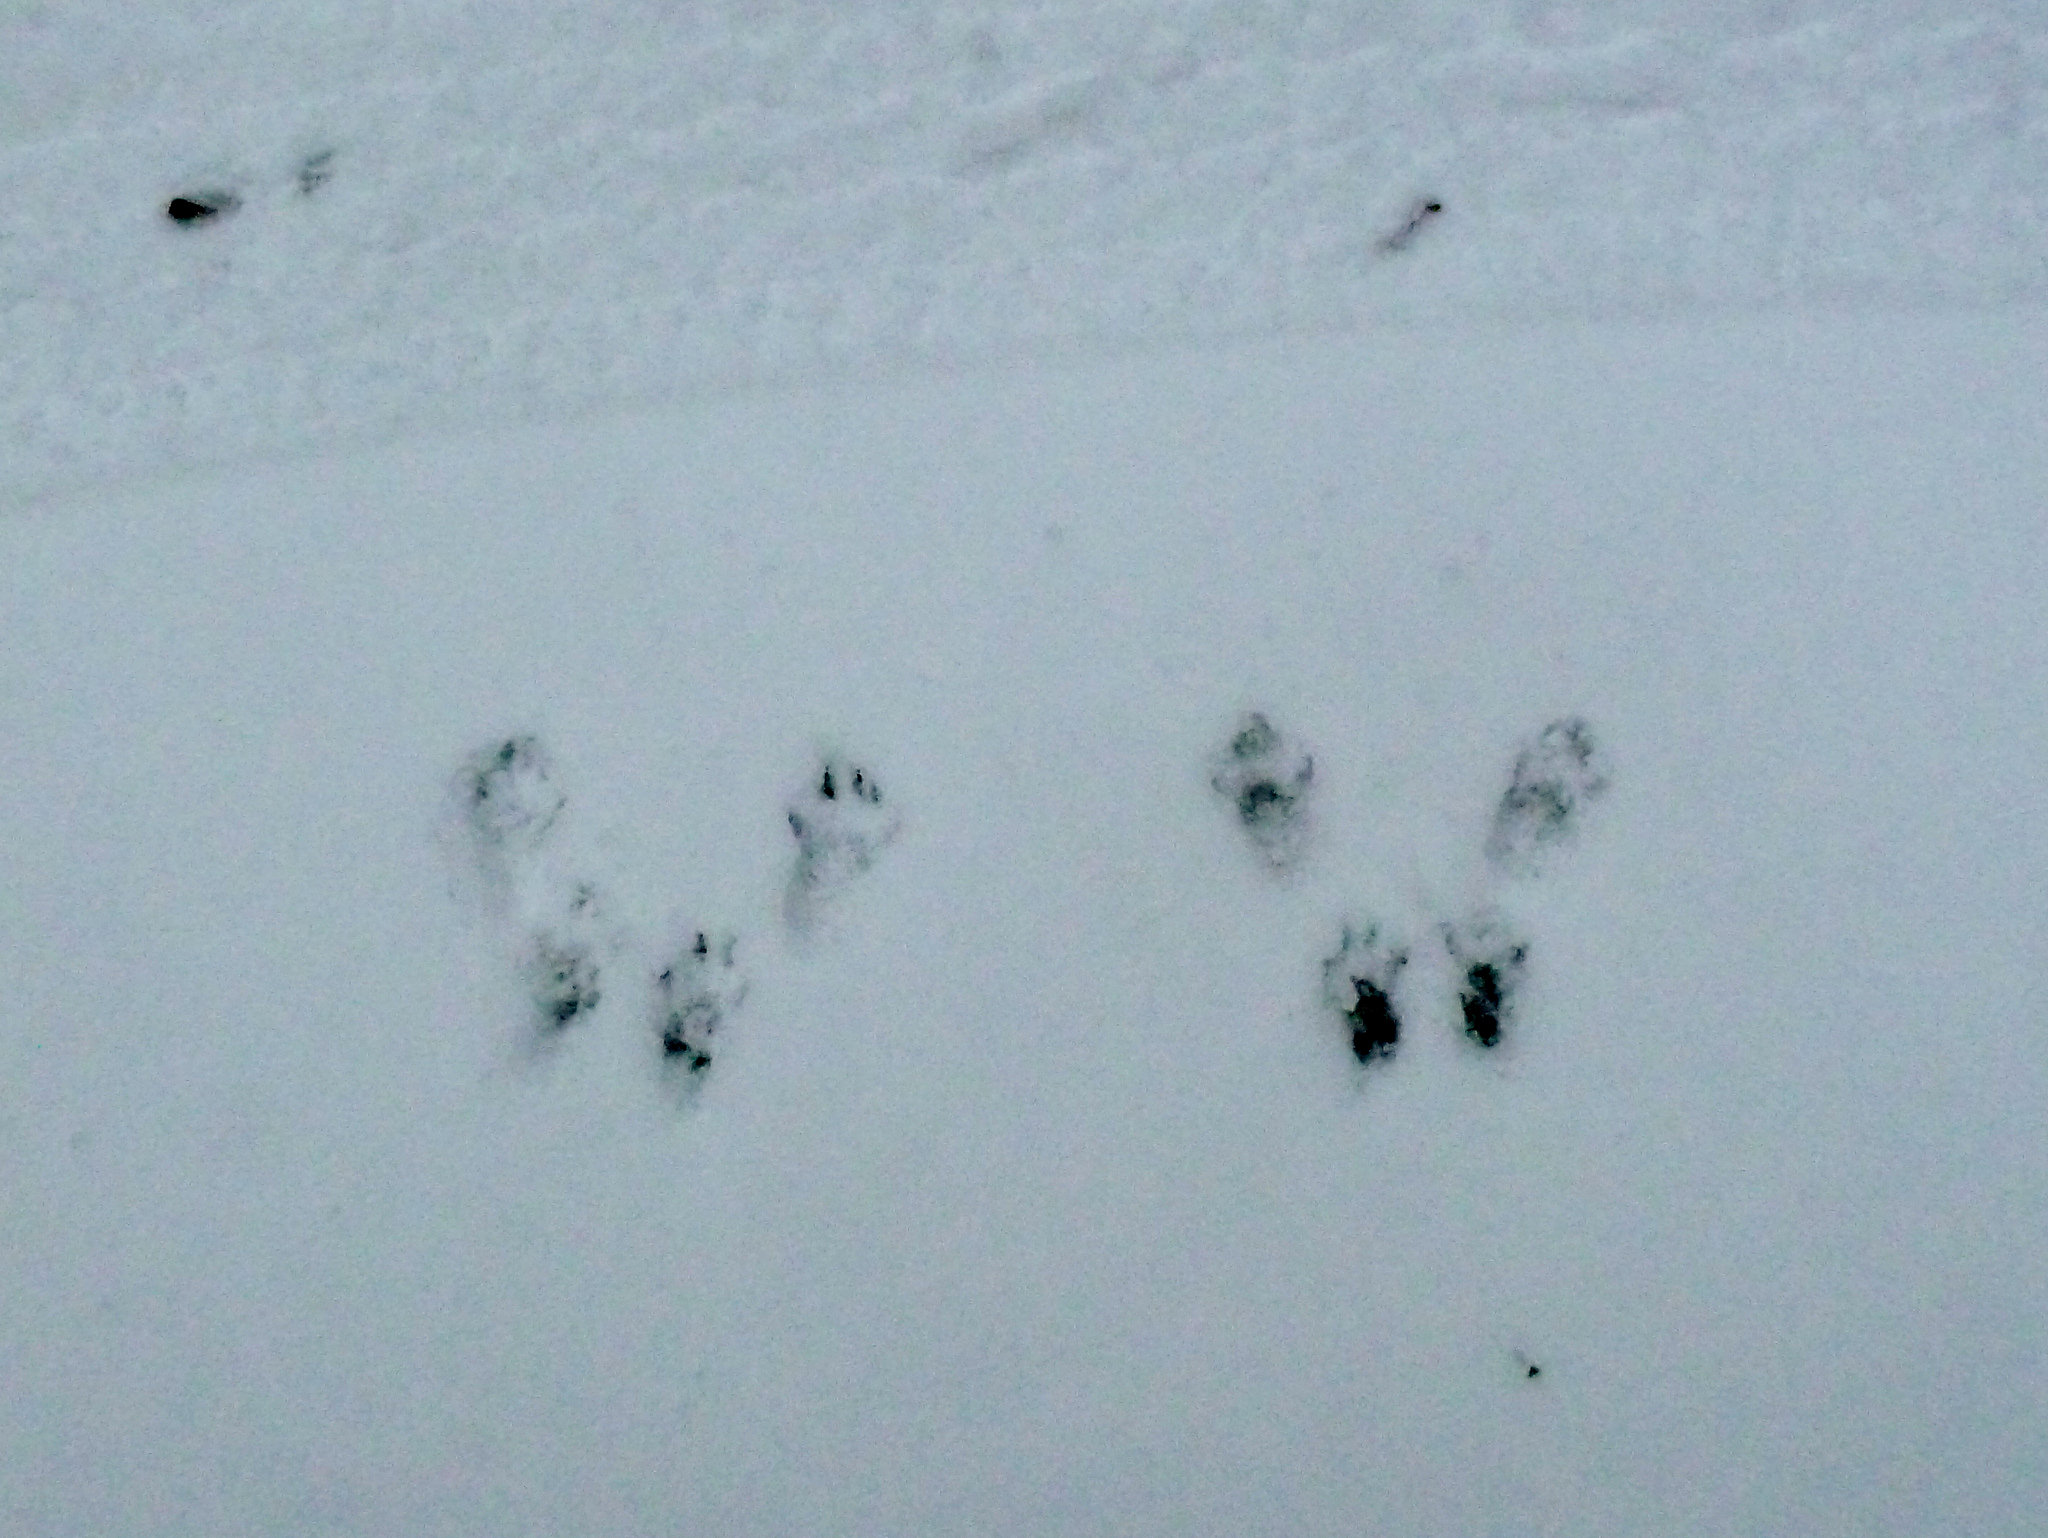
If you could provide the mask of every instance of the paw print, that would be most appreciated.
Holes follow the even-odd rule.
[[[748,983],[735,966],[736,937],[729,934],[714,937],[700,930],[682,956],[659,974],[656,981],[659,1035],[664,1057],[694,1075],[703,1073],[711,1064],[714,1037],[744,998]]]
[[[1323,962],[1325,1001],[1342,1017],[1350,1031],[1352,1051],[1361,1064],[1395,1055],[1401,1026],[1392,995],[1409,958],[1405,949],[1384,935],[1376,923],[1357,928],[1346,925],[1338,952]]]
[[[463,782],[470,826],[482,845],[501,855],[529,851],[538,846],[566,805],[566,797],[556,785],[551,761],[534,737],[511,737],[472,757],[464,772]]]
[[[530,993],[541,1029],[552,1034],[588,1018],[602,1000],[600,953],[604,948],[604,927],[595,889],[580,884],[568,894],[560,912],[549,916],[529,938],[525,967]]]
[[[825,762],[809,794],[787,809],[787,819],[797,850],[788,888],[791,918],[800,923],[821,903],[868,870],[901,828],[893,813],[884,806],[882,792],[872,773],[858,765],[834,760]]]
[[[1529,946],[1499,915],[1488,912],[1444,927],[1443,936],[1456,973],[1465,1034],[1484,1049],[1497,1047],[1513,1018],[1516,992],[1526,968]]]
[[[542,1030],[555,1033],[588,1016],[602,1000],[598,961],[582,947],[544,936],[536,940],[528,971],[532,997]]]
[[[1604,793],[1610,783],[1605,761],[1587,721],[1574,716],[1551,723],[1518,753],[1509,784],[1498,803],[1486,847],[1487,858],[1496,868],[1509,873],[1534,874],[1546,849],[1569,837],[1585,805]]]
[[[548,754],[534,736],[515,736],[498,741],[469,758],[457,779],[455,789],[488,905],[507,938],[515,968],[523,979],[541,1033],[552,1036],[587,1018],[602,1002],[601,956],[614,946],[615,935],[604,914],[597,888],[564,869],[559,824],[567,802]]]
[[[1255,846],[1276,866],[1286,866],[1298,857],[1306,828],[1306,798],[1313,779],[1313,758],[1291,747],[1264,714],[1249,714],[1213,763],[1212,789],[1232,803],[1240,823]]]

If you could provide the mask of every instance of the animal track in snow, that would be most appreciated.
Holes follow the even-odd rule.
[[[1224,748],[1212,759],[1211,787],[1233,805],[1238,820],[1253,844],[1275,868],[1284,868],[1298,860],[1307,835],[1307,798],[1313,779],[1313,759],[1291,745],[1263,713],[1247,715]]]
[[[858,764],[828,758],[807,793],[789,806],[785,815],[797,848],[786,896],[786,914],[794,928],[806,928],[820,907],[867,870],[900,832],[900,820],[884,805],[881,789],[871,772]]]
[[[571,894],[566,913],[556,922],[532,935],[526,966],[531,996],[542,1028],[561,1029],[583,1018],[596,1009],[602,998],[600,969],[597,955],[601,941],[595,890],[584,885]]]
[[[1498,912],[1487,910],[1443,926],[1443,936],[1456,976],[1465,1035],[1486,1050],[1498,1046],[1514,1020],[1517,991],[1525,971],[1530,945]]]
[[[1549,852],[1573,836],[1587,805],[1608,789],[1610,774],[1590,725],[1581,717],[1553,720],[1520,748],[1483,845],[1486,864],[1497,875],[1538,875]],[[1528,966],[1531,943],[1499,910],[1489,906],[1441,926],[1464,1035],[1484,1050],[1499,1047],[1514,1028],[1518,992]],[[1339,951],[1324,962],[1324,998],[1350,1026],[1354,1054],[1363,1062],[1394,1055],[1402,1026],[1393,991],[1409,955],[1378,923],[1346,926]],[[1239,813],[1253,830],[1260,815],[1286,815],[1285,789],[1263,789],[1255,768],[1269,762],[1279,740],[1262,717],[1254,716],[1234,741],[1230,761],[1247,766],[1235,777],[1219,771],[1218,791],[1244,790]]]
[[[602,958],[614,941],[597,886],[586,879],[564,873],[555,845],[558,825],[568,803],[549,754],[534,736],[507,737],[472,756],[457,779],[457,790],[475,861],[500,919],[511,934],[518,969],[526,983],[537,1028],[550,1035],[587,1018],[602,1001]]]
[[[1519,751],[1508,784],[1497,805],[1485,852],[1491,866],[1507,874],[1530,875],[1538,873],[1549,850],[1572,836],[1587,804],[1603,794],[1611,783],[1606,763],[1589,724],[1583,718],[1571,717],[1552,722]]]
[[[474,755],[463,774],[469,821],[486,851],[501,858],[519,858],[535,851],[566,805],[566,795],[557,787],[551,760],[533,736],[516,736]]]
[[[1392,995],[1409,958],[1405,949],[1384,933],[1376,922],[1359,927],[1345,926],[1338,951],[1323,962],[1325,1000],[1343,1019],[1349,1028],[1352,1051],[1361,1064],[1395,1055],[1400,1033],[1400,1018]]]
[[[711,1064],[715,1037],[745,997],[748,981],[735,965],[736,937],[730,934],[714,936],[699,930],[681,956],[661,971],[656,980],[658,1031],[664,1058],[692,1074],[702,1074]]]

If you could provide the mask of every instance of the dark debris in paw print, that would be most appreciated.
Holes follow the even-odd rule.
[[[1303,834],[1308,792],[1313,780],[1313,758],[1291,747],[1265,714],[1253,713],[1246,717],[1221,753],[1213,759],[1212,789],[1232,803],[1241,826],[1264,855],[1276,865],[1287,865],[1298,855]]]
[[[1465,1035],[1485,1050],[1498,1046],[1513,1021],[1517,991],[1527,965],[1528,946],[1497,916],[1489,914],[1444,927],[1444,939],[1455,970]]]
[[[736,938],[730,935],[716,937],[699,930],[682,956],[659,974],[656,980],[659,1033],[663,1057],[693,1075],[704,1073],[711,1063],[715,1036],[744,997],[746,984],[735,966]]]
[[[215,221],[239,208],[240,200],[234,193],[223,190],[210,189],[192,191],[172,197],[164,207],[164,216],[175,224],[188,227]]]
[[[1610,782],[1604,758],[1590,726],[1583,718],[1571,717],[1552,722],[1518,753],[1508,786],[1498,804],[1486,848],[1488,860],[1498,868],[1525,873],[1534,870],[1546,848],[1570,836],[1586,804],[1605,792]]]
[[[1400,1020],[1392,995],[1399,977],[1408,960],[1407,951],[1384,936],[1377,924],[1345,928],[1338,951],[1323,962],[1325,999],[1348,1027],[1352,1052],[1362,1065],[1395,1055],[1400,1035]]]
[[[543,937],[536,944],[531,967],[532,995],[543,1029],[557,1032],[587,1017],[602,1001],[599,966],[587,948],[573,940]]]

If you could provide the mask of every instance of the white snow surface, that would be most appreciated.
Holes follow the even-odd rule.
[[[2026,1534],[2048,1506],[2048,941],[2043,941],[2048,325],[2048,34],[2033,7],[1254,3],[258,5],[49,0],[0,8],[0,1257],[0,1532],[64,1534]],[[1509,775],[1546,725],[1579,718],[1599,741],[1601,778],[1564,831],[1488,860]],[[1211,782],[1252,712],[1276,726],[1292,809],[1281,838],[1247,829]],[[1359,1064],[1323,964],[1365,934],[1403,1022],[1398,1054]],[[1465,1038],[1446,931],[1526,957],[1501,1045]],[[228,217],[173,228],[172,194],[235,192]],[[660,1047],[678,1007],[713,1060],[695,1075]],[[535,990],[596,977],[558,1029]]]

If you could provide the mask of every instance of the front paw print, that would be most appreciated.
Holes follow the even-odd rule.
[[[1313,779],[1313,759],[1288,741],[1264,714],[1254,713],[1246,717],[1223,750],[1213,758],[1212,788],[1231,803],[1248,838],[1274,867],[1286,867],[1298,860],[1306,836],[1308,795]]]
[[[790,919],[801,928],[822,904],[868,870],[901,829],[894,812],[884,806],[882,792],[872,773],[861,765],[835,759],[825,762],[808,793],[787,809],[787,821],[797,847],[789,884]]]
[[[1486,856],[1494,868],[1513,875],[1534,875],[1541,869],[1546,852],[1570,839],[1587,806],[1606,792],[1611,782],[1606,760],[1590,726],[1583,718],[1573,717],[1552,722],[1518,752],[1507,787],[1498,802],[1486,846]]]

